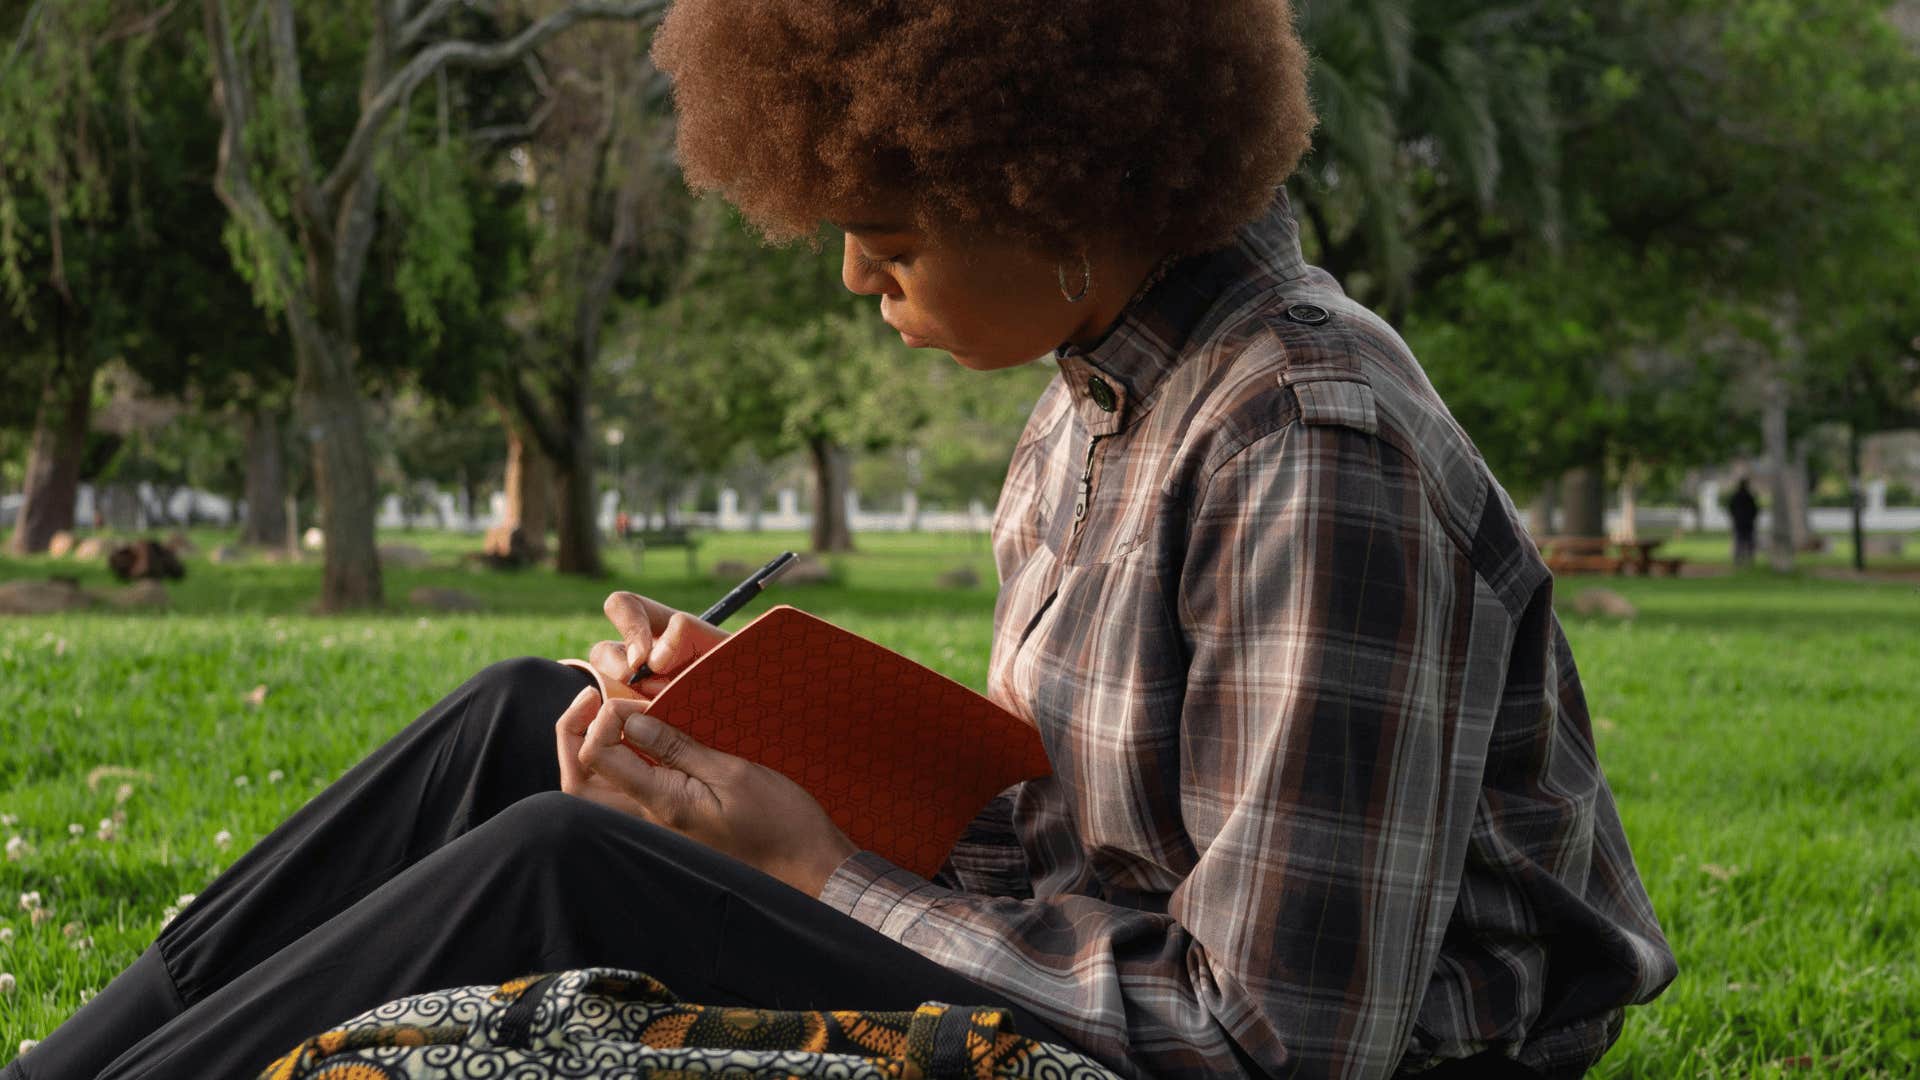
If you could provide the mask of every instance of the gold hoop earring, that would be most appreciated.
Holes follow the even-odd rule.
[[[1083,251],[1082,258],[1082,269],[1083,279],[1079,292],[1075,294],[1069,294],[1064,270],[1060,263],[1056,262],[1056,274],[1061,292],[1066,301],[1071,304],[1081,302],[1089,292],[1091,281],[1091,265],[1087,256]]]

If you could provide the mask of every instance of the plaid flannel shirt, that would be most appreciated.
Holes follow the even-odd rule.
[[[1230,246],[1182,261],[1091,350],[1067,347],[1014,452],[992,529],[1000,581],[988,693],[1041,731],[1056,773],[1006,794],[974,823],[935,883],[863,851],[839,867],[822,900],[1037,1013],[1114,1069],[1133,1075],[1385,1076],[1492,1049],[1549,1075],[1582,1071],[1618,1037],[1625,1005],[1651,1000],[1676,973],[1599,767],[1578,674],[1551,604],[1552,580],[1509,500],[1395,332],[1304,261],[1285,193]]]

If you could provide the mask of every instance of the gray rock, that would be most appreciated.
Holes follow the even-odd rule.
[[[1578,593],[1573,599],[1572,606],[1575,613],[1585,617],[1605,617],[1626,620],[1637,618],[1637,608],[1620,593],[1604,588],[1589,588]]]
[[[70,581],[14,581],[0,584],[0,614],[21,615],[48,614],[83,609],[93,605],[94,599]]]
[[[979,587],[981,583],[979,575],[972,567],[963,565],[944,572],[936,580],[937,587],[948,589],[971,589]]]
[[[1904,551],[1903,536],[1896,534],[1872,534],[1864,537],[1863,552],[1867,558],[1885,558],[1900,557]]]
[[[778,580],[780,585],[809,585],[830,583],[834,577],[832,568],[810,555],[800,555],[782,574]],[[742,577],[751,570],[742,572]]]
[[[735,584],[743,580],[758,568],[741,560],[721,560],[713,565],[711,573],[715,579]]]
[[[108,604],[123,610],[139,610],[154,611],[167,609],[170,604],[170,597],[164,585],[155,580],[142,580],[122,589],[113,590],[104,594]]]
[[[403,544],[385,544],[378,547],[379,557],[383,568],[414,569],[422,569],[432,564],[432,558],[428,553],[415,546]]]

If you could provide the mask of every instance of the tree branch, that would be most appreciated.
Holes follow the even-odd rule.
[[[298,53],[298,39],[290,0],[274,0],[269,11],[268,31],[272,70],[272,97],[277,106],[275,122],[288,125],[289,133],[285,143],[291,145],[293,169],[299,186],[294,199],[309,227],[326,228],[326,214],[316,199],[315,185],[318,179],[306,117],[305,94]]]
[[[465,0],[433,0],[416,16],[405,23],[399,34],[398,47],[404,49],[413,46],[436,23],[452,9]]]
[[[362,108],[360,119],[337,165],[321,187],[322,197],[333,203],[375,151],[382,130],[411,92],[445,65],[485,69],[502,67],[515,62],[555,36],[583,21],[645,20],[664,12],[667,0],[577,0],[565,8],[545,17],[508,41],[485,45],[464,41],[441,42],[421,51],[385,84],[376,96]]]

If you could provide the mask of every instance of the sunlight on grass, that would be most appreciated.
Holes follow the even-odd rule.
[[[1906,584],[1860,584],[1758,574],[1707,579],[1567,581],[1565,593],[1604,583],[1639,605],[1634,623],[1569,620],[1601,752],[1644,876],[1683,965],[1680,979],[1654,1007],[1638,1010],[1597,1076],[1910,1075],[1920,1068],[1920,970],[1920,742],[1914,731],[1920,592]],[[394,538],[428,549],[436,566],[388,575],[393,611],[341,619],[307,616],[316,567],[193,563],[168,615],[85,614],[11,619],[0,625],[0,839],[13,841],[0,872],[0,971],[14,976],[15,991],[0,995],[0,1058],[51,1028],[151,942],[165,915],[345,768],[478,668],[508,655],[570,656],[610,633],[597,611],[609,587],[632,587],[682,607],[701,608],[733,583],[687,574],[680,551],[656,554],[636,578],[630,553],[616,551],[606,582],[567,580],[541,570],[501,576],[466,570],[456,558],[473,540],[425,535]],[[741,623],[774,602],[791,602],[903,651],[978,688],[984,683],[993,604],[992,561],[980,537],[874,536],[836,564],[834,584],[776,588],[736,620]],[[421,583],[470,590],[487,604],[484,614],[449,616],[409,608],[405,593]],[[804,538],[772,535],[713,537],[699,557],[757,563]],[[0,560],[0,578],[74,572],[72,564]],[[970,565],[985,584],[971,590],[936,589],[937,575]],[[15,901],[37,891],[39,916]],[[110,588],[102,573],[85,571],[88,586]]]

